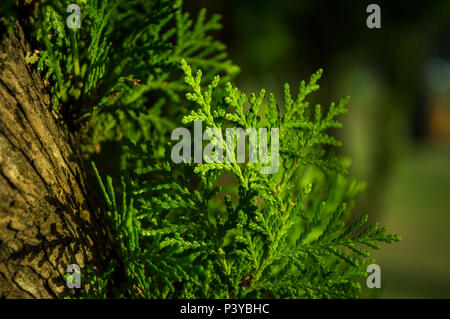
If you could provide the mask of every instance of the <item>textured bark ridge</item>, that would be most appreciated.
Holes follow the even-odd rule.
[[[50,100],[44,89],[43,82],[33,66],[27,65],[25,59],[26,52],[33,52],[25,40],[22,28],[17,23],[13,34],[3,34],[0,43],[0,298],[52,298],[65,296],[74,292],[67,288],[63,276],[68,265],[75,263],[82,267],[89,262],[101,268],[111,250],[105,229],[101,225],[99,213],[89,201],[83,174],[78,159],[77,153],[73,146],[73,139],[67,128],[55,117],[50,108]]]

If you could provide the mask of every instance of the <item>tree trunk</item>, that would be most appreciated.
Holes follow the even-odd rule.
[[[102,225],[100,212],[90,200],[77,150],[74,148],[73,137],[65,125],[51,111],[49,97],[45,90],[42,80],[33,66],[27,65],[25,58],[27,52],[32,52],[25,38],[22,28],[17,22],[13,34],[4,33],[0,42],[0,298],[57,298],[72,294],[74,290],[68,289],[62,276],[69,264],[78,264],[81,268],[87,264],[93,264],[100,270],[107,260],[112,249],[107,231]]]

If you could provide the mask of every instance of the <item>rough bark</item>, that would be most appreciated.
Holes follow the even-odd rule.
[[[87,263],[95,265],[100,268],[107,260],[110,249],[105,230],[102,226],[99,212],[89,200],[84,176],[71,135],[65,126],[51,110],[49,97],[45,90],[42,80],[33,66],[27,65],[25,60],[26,52],[32,52],[26,41],[22,28],[17,23],[13,34],[3,34],[0,43],[0,297],[13,298],[48,298],[61,297],[74,292],[67,288],[62,276],[69,264],[78,264],[82,267]]]

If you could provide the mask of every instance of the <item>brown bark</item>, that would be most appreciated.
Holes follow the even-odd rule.
[[[65,125],[56,118],[49,105],[50,99],[43,86],[43,82],[34,66],[27,65],[25,60],[26,52],[32,52],[26,41],[22,28],[17,23],[13,34],[4,34],[0,42],[0,297],[13,298],[48,298],[61,297],[74,292],[67,288],[62,276],[69,264],[78,264],[82,267],[87,264],[93,264],[100,268],[107,261],[110,250],[110,245],[98,211],[90,201],[87,193],[84,175],[73,143],[74,139]]]

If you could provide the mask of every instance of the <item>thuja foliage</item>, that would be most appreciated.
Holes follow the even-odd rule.
[[[324,149],[326,145],[339,146],[339,142],[326,133],[327,129],[342,126],[334,117],[346,112],[347,98],[331,104],[326,113],[317,105],[313,111],[306,100],[307,95],[318,89],[317,82],[322,72],[315,73],[308,84],[302,82],[296,97],[292,97],[289,86],[285,85],[285,101],[282,109],[271,93],[266,102],[264,90],[248,97],[229,83],[221,87],[218,75],[205,89],[201,85],[201,70],[194,77],[186,61],[181,61],[186,83],[192,88],[186,97],[198,106],[182,119],[185,124],[201,119],[209,128],[220,128],[236,124],[244,128],[275,127],[280,128],[280,149],[282,166],[278,173],[270,175],[260,174],[260,163],[211,163],[175,165],[170,159],[158,160],[149,143],[128,143],[130,158],[142,160],[142,166],[123,176],[120,194],[121,207],[117,202],[112,180],[108,177],[106,185],[95,171],[108,205],[108,215],[121,239],[127,275],[134,290],[128,292],[147,297],[257,298],[261,297],[318,298],[357,297],[361,287],[356,278],[366,276],[369,253],[366,248],[379,248],[379,242],[392,242],[398,240],[398,236],[388,235],[376,224],[361,229],[368,219],[366,215],[347,227],[342,219],[349,210],[347,204],[360,190],[361,184],[346,181],[340,174],[346,170],[345,162],[336,157],[328,157]],[[234,178],[236,189],[224,192],[218,181],[219,177],[226,174]],[[223,91],[216,99],[216,91]]]
[[[30,54],[27,60],[42,71],[53,97],[53,107],[77,132],[84,132],[82,146],[87,159],[95,152],[102,154],[102,141],[120,142],[120,178],[107,177],[92,161],[92,169],[99,186],[99,200],[104,202],[105,219],[115,235],[118,257],[103,274],[89,266],[83,267],[84,297],[164,298],[358,298],[368,263],[372,263],[368,249],[399,240],[377,224],[366,226],[367,215],[348,223],[355,198],[364,188],[364,184],[347,178],[348,160],[335,155],[340,143],[329,131],[342,126],[337,117],[346,113],[347,97],[325,107],[309,105],[308,96],[319,89],[320,70],[292,91],[287,83],[284,88],[284,100],[279,102],[264,90],[248,96],[231,83],[239,69],[226,57],[225,46],[211,37],[210,32],[221,28],[216,15],[208,19],[203,9],[193,21],[182,10],[181,1],[113,0],[40,1],[34,13],[35,37],[40,50],[37,57]],[[202,163],[184,162],[176,165],[171,159],[171,129],[183,126],[190,128],[199,119],[207,130],[223,130],[229,127],[279,129],[279,168],[275,174],[261,174],[261,159],[254,163],[221,162],[207,157]],[[70,29],[65,25],[68,3],[78,3],[82,9],[81,29]],[[212,138],[212,143],[226,150],[229,146],[222,140]]]
[[[183,101],[186,89],[178,65],[184,57],[192,66],[206,69],[205,81],[221,73],[225,79],[232,79],[240,69],[228,59],[224,44],[214,40],[209,33],[220,28],[218,14],[207,19],[206,10],[200,11],[195,19],[191,19],[188,13],[182,11],[180,0],[114,0],[110,1],[98,0],[41,0],[31,25],[35,28],[35,35],[40,47],[37,66],[43,73],[52,95],[53,108],[63,114],[70,127],[88,132],[83,144],[87,152],[92,152],[94,146],[105,140],[120,139],[123,134],[134,140],[142,137],[161,143],[165,132],[174,128],[177,119],[184,113]],[[78,4],[81,9],[81,27],[77,29],[68,28],[66,24],[69,14],[65,11],[70,4]]]

